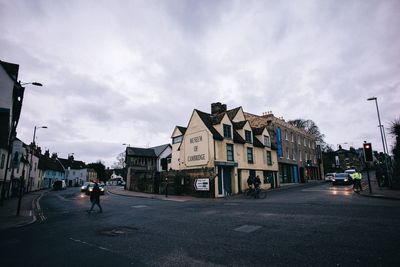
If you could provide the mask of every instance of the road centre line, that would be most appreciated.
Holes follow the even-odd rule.
[[[77,243],[79,243],[92,247],[102,250],[108,251],[114,253],[118,254],[117,253],[107,248],[101,246],[97,246],[81,240],[72,238],[70,237],[69,239]]]

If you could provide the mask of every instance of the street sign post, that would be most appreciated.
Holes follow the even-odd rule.
[[[195,190],[198,191],[209,191],[210,189],[210,179],[208,178],[202,178],[200,179],[196,179],[194,185]]]

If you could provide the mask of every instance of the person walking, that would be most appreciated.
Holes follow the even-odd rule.
[[[90,200],[92,204],[91,208],[88,211],[88,213],[92,212],[93,209],[96,204],[98,206],[100,210],[99,212],[102,213],[102,208],[100,204],[100,195],[101,193],[100,188],[97,182],[95,182],[94,185],[93,189],[90,193]]]

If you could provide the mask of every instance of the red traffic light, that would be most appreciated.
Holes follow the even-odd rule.
[[[364,155],[366,163],[367,162],[372,162],[373,160],[373,154],[372,147],[371,143],[364,143],[363,145],[364,151]]]

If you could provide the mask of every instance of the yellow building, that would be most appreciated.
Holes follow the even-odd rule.
[[[250,176],[259,176],[262,183],[261,188],[278,187],[277,170],[278,172],[277,153],[271,147],[270,137],[268,131],[265,127],[257,128],[252,128],[249,123],[245,118],[242,106],[228,111],[226,106],[218,102],[211,105],[211,114],[200,111],[195,109],[186,128],[178,126],[174,129],[172,136],[172,152],[171,161],[169,168],[173,170],[178,170],[213,169],[212,173],[213,177],[207,177],[211,183],[210,190],[215,190],[209,194],[218,197],[233,193],[238,193],[247,188],[247,178]]]

